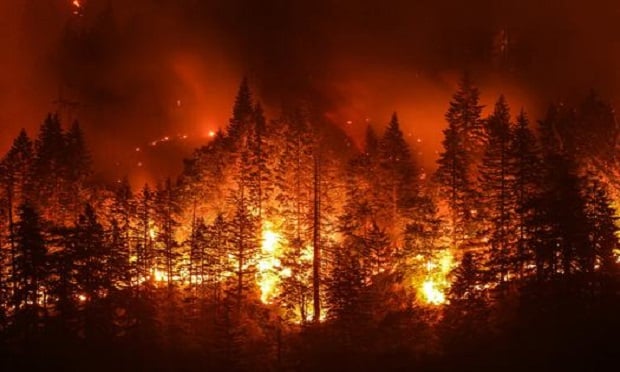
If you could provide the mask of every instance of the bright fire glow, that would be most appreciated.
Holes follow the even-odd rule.
[[[444,293],[440,290],[432,279],[430,279],[423,282],[422,287],[422,293],[426,302],[430,304],[436,305],[440,305],[445,303],[445,297]]]
[[[281,279],[280,272],[284,271],[282,267],[280,258],[282,254],[282,249],[280,245],[281,235],[272,230],[272,223],[266,222],[263,226],[261,244],[261,252],[258,264],[257,282],[261,292],[261,301],[264,303],[271,303],[275,297],[279,294],[279,290]]]
[[[168,275],[164,272],[156,268],[155,267],[152,271],[152,277],[155,282],[167,282],[168,278]]]
[[[72,4],[74,8],[73,12],[75,15],[79,15],[82,7],[82,4],[80,0],[73,0],[72,3]]]
[[[425,302],[431,305],[441,305],[447,302],[445,294],[450,286],[448,276],[454,266],[454,258],[450,250],[443,250],[434,257],[430,259],[425,263],[426,275],[424,280],[419,287],[418,290]]]

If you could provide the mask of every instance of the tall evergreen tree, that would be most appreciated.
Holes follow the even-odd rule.
[[[40,313],[43,308],[43,285],[47,277],[47,248],[43,230],[43,222],[38,212],[27,201],[18,208],[19,220],[17,224],[15,233],[16,253],[14,260],[14,270],[12,274],[12,282],[17,283],[13,293],[12,303],[16,311],[14,323],[17,328],[24,327],[25,335],[32,335],[37,332],[41,315]]]
[[[515,204],[516,222],[515,228],[517,236],[517,256],[516,267],[513,268],[518,275],[522,277],[526,274],[525,267],[527,264],[532,263],[533,256],[528,244],[529,238],[532,232],[529,230],[527,222],[534,214],[532,202],[539,190],[541,174],[541,168],[540,149],[538,142],[529,126],[529,121],[524,111],[522,109],[516,120],[516,124],[512,134],[512,139],[510,145],[510,156],[514,161],[514,190],[516,194]]]
[[[581,180],[577,173],[577,167],[573,161],[561,155],[548,155],[545,160],[545,175],[543,181],[544,188],[533,201],[536,211],[529,222],[533,232],[531,239],[536,258],[537,276],[541,279],[548,279],[560,274],[571,275],[575,270],[578,257],[582,255],[579,250],[590,246],[588,240],[588,223],[585,211],[585,201],[581,191]]]
[[[128,179],[124,177],[114,191],[112,203],[108,210],[109,214],[108,218],[111,226],[108,232],[108,238],[115,260],[118,265],[113,265],[120,270],[115,276],[119,281],[127,284],[130,287],[134,287],[137,279],[137,266],[136,268],[137,256],[136,247],[139,234],[136,230],[136,205]]]
[[[7,235],[10,251],[11,271],[15,271],[16,244],[15,237],[15,230],[16,218],[18,207],[32,196],[33,169],[32,169],[34,158],[33,145],[26,132],[23,129],[14,141],[8,152],[0,162],[0,180],[2,187],[0,194],[5,202],[6,209],[2,211],[3,216],[6,213],[8,231]],[[13,283],[12,287],[16,288],[16,283]]]
[[[499,282],[505,281],[513,262],[517,259],[516,254],[513,249],[515,240],[514,221],[515,200],[514,189],[514,162],[510,155],[511,125],[509,107],[504,97],[500,96],[495,106],[494,112],[487,120],[487,139],[480,170],[480,181],[482,214],[484,218],[490,245],[490,257],[494,275]]]
[[[438,167],[435,175],[435,179],[444,195],[450,209],[450,218],[452,233],[453,246],[458,247],[467,242],[474,230],[474,220],[477,207],[474,202],[477,198],[475,197],[477,172],[476,166],[480,158],[484,143],[484,130],[481,118],[482,107],[479,103],[479,92],[466,74],[461,81],[458,90],[453,96],[448,110],[445,116],[448,123],[448,128],[444,130],[443,150],[438,160]]]
[[[136,202],[136,213],[137,217],[136,222],[137,237],[136,250],[136,279],[138,283],[143,283],[147,278],[151,278],[152,274],[154,254],[154,248],[153,244],[157,234],[154,225],[154,195],[149,186],[145,184],[138,196]]]
[[[175,239],[175,234],[178,227],[178,216],[181,211],[170,179],[168,178],[163,186],[160,186],[156,192],[154,206],[154,226],[157,231],[155,240],[157,244],[156,250],[158,267],[161,267],[164,273],[169,292],[171,291],[174,283],[174,277],[177,276],[177,261],[180,257],[179,246]]]
[[[232,295],[235,300],[237,308],[237,315],[241,312],[244,302],[253,289],[254,280],[256,273],[256,260],[258,252],[258,241],[259,231],[256,219],[249,212],[244,201],[244,196],[238,196],[236,200],[235,210],[233,219],[229,222],[230,234],[230,252],[235,262],[233,291]]]
[[[81,211],[82,205],[82,201],[86,199],[86,182],[91,173],[91,158],[86,145],[83,132],[78,122],[76,120],[65,134],[65,143],[63,164],[64,170],[63,204],[67,207],[69,215],[75,220]]]
[[[41,213],[48,219],[53,217],[53,220],[64,223],[67,217],[67,206],[61,204],[63,188],[63,183],[65,152],[65,138],[58,115],[51,115],[50,113],[41,126],[38,137],[35,143],[35,159],[33,167],[34,171],[37,176],[35,186],[38,191],[36,201],[36,205],[41,209]]]
[[[412,157],[410,147],[407,143],[402,132],[397,115],[394,113],[380,141],[379,148],[379,161],[382,181],[381,188],[387,202],[384,207],[384,215],[382,219],[385,224],[385,228],[389,229],[394,240],[405,226],[401,221],[401,216],[411,217],[419,190],[419,167]]]
[[[246,145],[244,140],[252,126],[255,114],[254,105],[249,85],[248,79],[244,77],[240,85],[233,108],[233,115],[229,122],[227,130],[227,137],[234,149],[237,149],[240,144]]]
[[[581,251],[579,265],[580,269],[586,273],[593,274],[595,270],[600,268],[601,272],[608,275],[615,272],[614,251],[618,246],[617,229],[616,222],[617,218],[611,204],[611,200],[606,188],[595,176],[591,175],[585,179],[583,190],[585,198],[585,213],[589,223],[590,230],[588,235],[589,247],[581,247]]]
[[[112,310],[102,306],[106,298],[114,290],[110,269],[111,259],[109,247],[105,243],[104,227],[99,223],[95,212],[91,206],[87,204],[83,212],[78,219],[75,230],[75,278],[82,306],[82,325],[84,334],[87,338],[91,338],[111,335],[111,316]]]
[[[261,105],[257,104],[254,109],[253,120],[253,125],[249,140],[249,171],[248,178],[250,197],[252,209],[256,211],[254,214],[262,221],[265,210],[268,206],[268,202],[272,193],[273,189],[271,182],[271,171],[269,167],[270,162],[269,159],[269,146],[266,121]]]
[[[469,178],[467,153],[463,145],[463,141],[456,127],[449,123],[449,127],[444,132],[445,137],[443,141],[444,152],[440,156],[438,162],[439,166],[435,174],[435,179],[438,184],[443,195],[450,209],[450,221],[452,233],[452,244],[456,249],[465,239],[467,227],[471,218],[471,203],[470,199],[473,192],[473,186]]]

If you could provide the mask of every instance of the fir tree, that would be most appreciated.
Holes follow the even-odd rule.
[[[383,195],[387,203],[383,208],[386,215],[383,216],[386,226],[395,240],[404,227],[400,220],[401,216],[411,217],[419,190],[418,180],[419,170],[412,157],[410,148],[405,139],[401,129],[397,115],[394,113],[380,141],[379,148],[379,162],[381,173],[381,187]]]
[[[6,213],[8,232],[7,236],[10,250],[11,271],[15,271],[16,244],[15,239],[15,225],[18,206],[27,200],[31,197],[33,177],[32,169],[34,158],[33,145],[26,132],[23,129],[14,141],[8,152],[0,162],[0,181],[2,185],[2,195],[5,202],[6,210],[2,212],[3,216]],[[17,283],[12,283],[14,289]]]
[[[516,258],[512,248],[515,240],[514,221],[515,198],[514,191],[514,162],[510,155],[511,128],[509,107],[504,97],[500,96],[493,113],[487,120],[487,140],[480,171],[481,202],[486,228],[490,229],[487,235],[489,239],[491,264],[495,275],[498,281],[503,282],[508,274],[511,264]]]
[[[618,246],[616,219],[615,213],[611,205],[611,200],[605,186],[594,175],[590,175],[585,180],[583,190],[585,198],[585,213],[589,223],[590,231],[588,235],[589,247],[582,247],[582,253],[580,256],[580,267],[582,271],[591,274],[598,268],[605,274],[610,274],[615,272],[614,251]]]
[[[233,108],[233,115],[229,122],[227,130],[227,138],[229,139],[233,149],[237,149],[240,143],[244,139],[251,128],[255,113],[254,105],[247,77],[243,79],[238,90],[238,91]]]
[[[36,201],[36,205],[40,208],[43,215],[48,218],[54,217],[54,220],[62,223],[66,222],[67,214],[67,206],[61,205],[64,183],[63,175],[65,174],[64,162],[65,158],[65,139],[61,124],[58,116],[50,114],[41,126],[38,137],[35,143],[35,160],[33,166],[33,170],[37,176],[35,186],[38,191]]]
[[[450,222],[452,233],[452,243],[453,247],[458,247],[465,240],[466,232],[466,227],[471,219],[471,202],[469,199],[473,193],[473,186],[470,180],[468,169],[469,162],[467,153],[458,130],[453,123],[449,123],[449,127],[444,131],[443,150],[438,161],[438,166],[435,176],[435,180],[439,185],[440,190],[450,209]]]
[[[528,245],[529,236],[533,233],[529,230],[527,222],[534,214],[532,202],[539,190],[541,174],[541,168],[540,149],[537,141],[532,131],[529,127],[529,122],[525,113],[522,109],[516,120],[516,124],[512,134],[512,138],[510,146],[510,156],[514,161],[514,190],[516,194],[515,204],[516,222],[515,230],[517,235],[517,260],[514,269],[517,274],[522,277],[526,274],[525,269],[526,263],[532,263],[532,253]]]
[[[136,222],[137,237],[136,250],[136,280],[140,283],[151,277],[152,273],[154,253],[153,250],[153,243],[157,233],[154,227],[154,196],[148,185],[145,184],[138,196],[136,202],[136,213],[137,217]]]
[[[79,214],[82,205],[82,201],[86,199],[86,182],[91,173],[91,159],[85,141],[83,132],[77,120],[64,135],[65,141],[63,165],[64,169],[64,188],[63,192],[64,200],[61,202],[67,207],[69,214],[73,216],[74,221]]]
[[[170,292],[174,283],[173,279],[177,274],[176,262],[180,255],[178,244],[175,240],[175,233],[178,226],[178,216],[180,212],[180,208],[170,179],[168,178],[163,186],[160,186],[156,192],[154,207],[154,226],[157,230],[155,239],[156,243],[157,263],[165,273],[168,290]]]
[[[14,270],[12,274],[12,282],[17,284],[13,292],[12,304],[18,310],[15,315],[15,327],[23,328],[27,335],[31,335],[36,332],[39,325],[40,312],[44,295],[42,287],[47,277],[47,248],[43,230],[43,222],[39,214],[29,203],[25,202],[21,204],[18,210],[19,221],[16,225],[15,237],[16,253],[14,260]]]
[[[241,311],[244,301],[247,297],[249,292],[253,290],[253,286],[256,269],[256,260],[258,252],[258,239],[259,231],[256,220],[247,210],[245,197],[242,192],[235,198],[235,214],[229,224],[230,232],[230,236],[229,234],[231,254],[234,258],[235,264],[234,275],[233,294],[237,307],[237,315]]]

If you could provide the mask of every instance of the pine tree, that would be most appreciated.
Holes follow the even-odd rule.
[[[485,140],[485,133],[483,121],[481,119],[481,114],[483,106],[479,104],[479,91],[474,85],[469,75],[465,73],[459,84],[457,92],[453,96],[448,110],[445,116],[448,123],[458,129],[458,134],[463,136],[462,139],[465,152],[470,155],[470,166],[474,166],[482,154],[482,146]],[[471,176],[475,176],[475,169],[469,169],[473,172]]]
[[[205,296],[206,281],[209,277],[207,275],[208,264],[206,252],[208,233],[208,229],[203,218],[193,218],[189,242],[189,265],[188,269],[189,281],[189,289],[196,298]]]
[[[468,350],[477,345],[468,343],[477,341],[481,336],[485,337],[490,330],[488,323],[489,311],[485,293],[481,287],[485,284],[484,274],[479,266],[479,258],[472,252],[465,252],[460,264],[452,273],[453,277],[452,284],[448,295],[449,303],[444,310],[444,317],[442,321],[445,332],[443,338],[447,349]],[[467,344],[461,344],[464,340]]]
[[[306,249],[314,249],[315,227],[320,228],[315,222],[315,211],[320,213],[313,201],[320,201],[320,195],[316,195],[317,178],[317,166],[320,166],[320,160],[314,156],[314,140],[312,131],[306,114],[299,110],[282,118],[277,124],[280,128],[276,140],[278,153],[274,158],[278,159],[274,172],[275,194],[274,198],[278,207],[277,214],[282,220],[275,221],[285,240],[284,245],[290,247],[290,252],[286,253],[285,261],[294,260],[301,257]],[[289,308],[299,307],[302,320],[306,320],[306,314],[310,314],[307,301],[313,296],[306,292],[312,281],[313,263],[295,261],[295,265],[291,266],[292,276],[285,281],[281,300],[285,302]],[[301,280],[307,280],[301,288]],[[312,259],[314,254],[308,254]]]
[[[71,225],[70,227],[60,227],[52,229],[52,236],[50,240],[51,245],[58,247],[49,256],[49,268],[50,274],[46,284],[50,297],[54,299],[53,303],[55,316],[52,326],[56,325],[56,331],[61,336],[77,335],[79,330],[78,321],[79,300],[83,295],[77,286],[76,275],[76,245],[78,241],[76,227]]]
[[[440,219],[437,207],[433,200],[430,197],[426,196],[419,199],[417,203],[419,218],[409,220],[404,230],[404,241],[403,248],[396,252],[390,259],[396,266],[396,273],[404,278],[404,280],[413,280],[418,281],[429,279],[426,277],[436,274],[436,271],[441,269],[440,260],[440,254],[449,248],[448,238],[443,236],[444,228],[444,222]]]
[[[381,178],[380,187],[383,193],[382,197],[385,201],[381,220],[385,223],[384,227],[389,230],[395,242],[397,237],[405,226],[401,221],[401,217],[412,217],[415,201],[419,193],[419,168],[412,157],[410,147],[407,143],[401,130],[397,115],[394,113],[379,143],[379,162]]]
[[[50,114],[41,126],[38,137],[35,143],[35,160],[33,166],[34,174],[37,175],[34,186],[38,191],[36,201],[36,205],[41,209],[42,215],[49,219],[53,218],[54,222],[59,222],[64,223],[67,218],[67,211],[66,206],[62,205],[63,182],[65,153],[65,138],[58,115],[52,115]]]
[[[585,180],[583,190],[585,201],[585,213],[589,223],[590,231],[588,235],[589,247],[581,247],[579,267],[583,271],[592,275],[596,269],[600,268],[601,272],[607,274],[614,273],[616,264],[614,258],[614,251],[618,246],[616,219],[614,210],[611,206],[611,200],[605,186],[594,175],[590,175]]]
[[[526,274],[525,267],[527,264],[532,262],[532,253],[528,245],[529,236],[532,234],[528,227],[527,221],[532,218],[534,212],[533,210],[532,201],[539,190],[541,171],[540,149],[537,140],[529,126],[529,122],[525,113],[522,109],[516,120],[516,124],[512,134],[512,138],[510,146],[510,156],[514,161],[514,189],[516,192],[516,197],[515,220],[516,224],[515,229],[517,236],[517,265],[513,268],[520,278]]]
[[[244,146],[246,136],[251,128],[255,113],[254,105],[251,92],[249,86],[248,78],[243,78],[238,91],[233,108],[233,115],[229,122],[227,130],[227,137],[229,140],[233,150],[238,149],[240,145]]]
[[[312,213],[312,206],[310,202],[312,193],[314,160],[313,155],[313,137],[307,119],[303,113],[297,112],[280,120],[279,124],[280,128],[278,142],[280,152],[276,155],[279,160],[275,171],[276,201],[280,206],[279,213],[284,219],[283,231],[293,239],[302,240],[306,245],[311,237],[306,234],[310,229],[310,224]]]
[[[131,287],[135,286],[137,278],[137,271],[136,263],[137,259],[136,244],[137,243],[135,227],[136,209],[135,201],[133,195],[128,179],[124,177],[114,192],[112,203],[108,210],[109,214],[108,218],[111,222],[108,234],[108,240],[116,263],[114,267],[120,270],[113,276],[119,281]]]
[[[110,320],[112,310],[107,308],[103,305],[106,294],[110,294],[113,290],[110,272],[110,251],[104,240],[105,236],[103,226],[99,223],[95,212],[91,206],[87,204],[83,213],[79,217],[75,229],[75,240],[74,244],[75,254],[74,260],[76,284],[83,304],[82,313],[82,327],[87,338],[100,337],[104,335],[110,335],[111,319]]]
[[[208,227],[208,234],[206,238],[205,267],[207,278],[209,278],[208,287],[211,293],[212,300],[218,305],[222,299],[222,290],[225,280],[226,275],[233,273],[235,268],[233,268],[228,259],[227,253],[231,251],[230,242],[230,236],[231,230],[228,223],[224,218],[222,214],[219,214]]]
[[[580,255],[579,249],[590,246],[588,242],[588,223],[585,212],[585,201],[581,193],[581,180],[577,173],[577,167],[573,161],[561,155],[548,155],[544,161],[545,175],[542,183],[545,187],[532,202],[536,210],[529,223],[533,232],[532,243],[536,257],[537,275],[539,279],[548,279],[559,274],[570,275],[575,271],[576,261]]]
[[[12,282],[17,284],[13,294],[12,305],[18,310],[15,315],[15,327],[25,328],[17,331],[23,331],[27,335],[31,335],[36,332],[39,325],[40,312],[44,295],[42,287],[47,277],[47,248],[43,230],[43,222],[39,214],[29,203],[25,202],[20,205],[18,209],[19,220],[16,225],[15,237],[16,247],[16,254],[14,260],[14,270],[12,274]]]
[[[255,219],[249,213],[243,204],[243,202],[239,202],[233,218],[230,223],[231,235],[230,233],[232,254],[236,262],[235,274],[236,282],[234,286],[235,298],[237,305],[237,309],[240,310],[247,293],[252,289],[256,269],[254,260],[255,260],[258,250],[257,238],[258,232]]]
[[[151,278],[153,266],[154,250],[153,243],[157,233],[154,227],[154,196],[148,185],[145,184],[137,198],[136,203],[136,213],[137,217],[136,222],[137,237],[136,250],[136,279],[138,283],[142,283],[149,278]]]
[[[2,214],[6,213],[8,232],[7,236],[9,244],[11,263],[11,271],[15,271],[16,244],[15,239],[15,227],[17,210],[19,205],[30,199],[32,191],[33,174],[32,169],[34,158],[33,145],[25,130],[21,130],[8,152],[0,162],[0,181],[2,185],[2,190],[3,198],[6,203],[6,210]],[[12,283],[12,287],[16,288],[16,283]]]
[[[483,106],[479,105],[479,92],[466,74],[461,81],[458,90],[453,96],[448,110],[445,116],[448,123],[448,128],[444,130],[443,150],[438,160],[438,167],[434,177],[439,186],[450,209],[450,219],[452,231],[452,246],[458,247],[467,242],[475,230],[474,223],[475,213],[478,207],[472,202],[477,199],[475,196],[477,172],[476,166],[480,158],[484,143],[484,128],[480,117]]]
[[[312,320],[310,316],[313,312],[310,308],[313,301],[312,274],[313,262],[311,253],[308,246],[304,246],[302,241],[294,238],[287,239],[288,246],[282,259],[282,264],[289,272],[282,272],[281,292],[278,299],[280,304],[287,310],[287,318],[292,319],[298,319],[302,323]]]
[[[170,179],[168,178],[163,186],[160,186],[156,192],[154,207],[154,226],[157,231],[155,240],[156,244],[155,250],[158,267],[162,267],[166,280],[169,294],[171,292],[174,282],[173,278],[177,275],[177,261],[180,257],[179,246],[175,239],[175,233],[178,226],[178,216],[181,211]]]
[[[323,211],[321,183],[323,170],[322,167],[321,150],[315,148],[314,154],[313,183],[313,204],[312,243],[313,251],[312,278],[313,300],[313,321],[319,324],[321,313],[321,272],[323,247],[322,232],[322,215]]]
[[[514,221],[515,200],[514,189],[514,162],[510,155],[511,125],[509,107],[504,97],[500,96],[495,106],[494,112],[487,120],[487,140],[480,170],[480,180],[482,213],[485,220],[486,227],[490,230],[487,234],[490,245],[490,257],[493,274],[499,282],[505,281],[512,265],[518,258],[512,248],[515,240]]]
[[[270,155],[266,122],[261,105],[257,104],[254,109],[253,120],[253,125],[250,136],[248,145],[249,149],[249,165],[248,184],[252,209],[256,211],[254,214],[262,221],[265,210],[267,208],[273,188],[271,184],[271,171],[269,167],[270,162],[269,153]]]
[[[107,230],[105,232],[105,244],[109,253],[107,274],[111,283],[113,284],[113,290],[121,292],[132,287],[132,274],[134,270],[132,262],[131,254],[129,250],[129,242],[126,234],[122,226],[114,219],[112,219]]]
[[[356,326],[368,320],[368,313],[371,309],[368,288],[369,268],[364,266],[363,241],[355,237],[349,237],[344,239],[342,246],[335,247],[333,254],[333,261],[327,285],[327,296],[329,307],[328,317],[340,322],[346,332],[350,333]]]
[[[450,126],[443,132],[445,137],[443,141],[444,152],[440,156],[438,162],[439,166],[435,174],[435,179],[438,184],[443,195],[450,209],[450,222],[452,233],[452,247],[458,247],[465,240],[466,232],[466,228],[471,218],[471,202],[468,200],[473,193],[473,186],[470,181],[468,170],[468,163],[467,154],[460,135],[455,127],[451,123]]]
[[[91,158],[86,145],[83,132],[77,120],[64,135],[65,141],[63,165],[64,169],[63,176],[64,180],[63,193],[64,199],[62,202],[68,210],[70,216],[75,220],[81,211],[82,205],[82,201],[86,199],[86,190],[87,186],[86,182],[91,173]]]

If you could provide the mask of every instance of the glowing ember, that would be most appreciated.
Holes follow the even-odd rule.
[[[82,4],[80,0],[73,0],[72,2],[73,8],[74,6],[73,14],[76,15],[80,15],[82,7]]]

